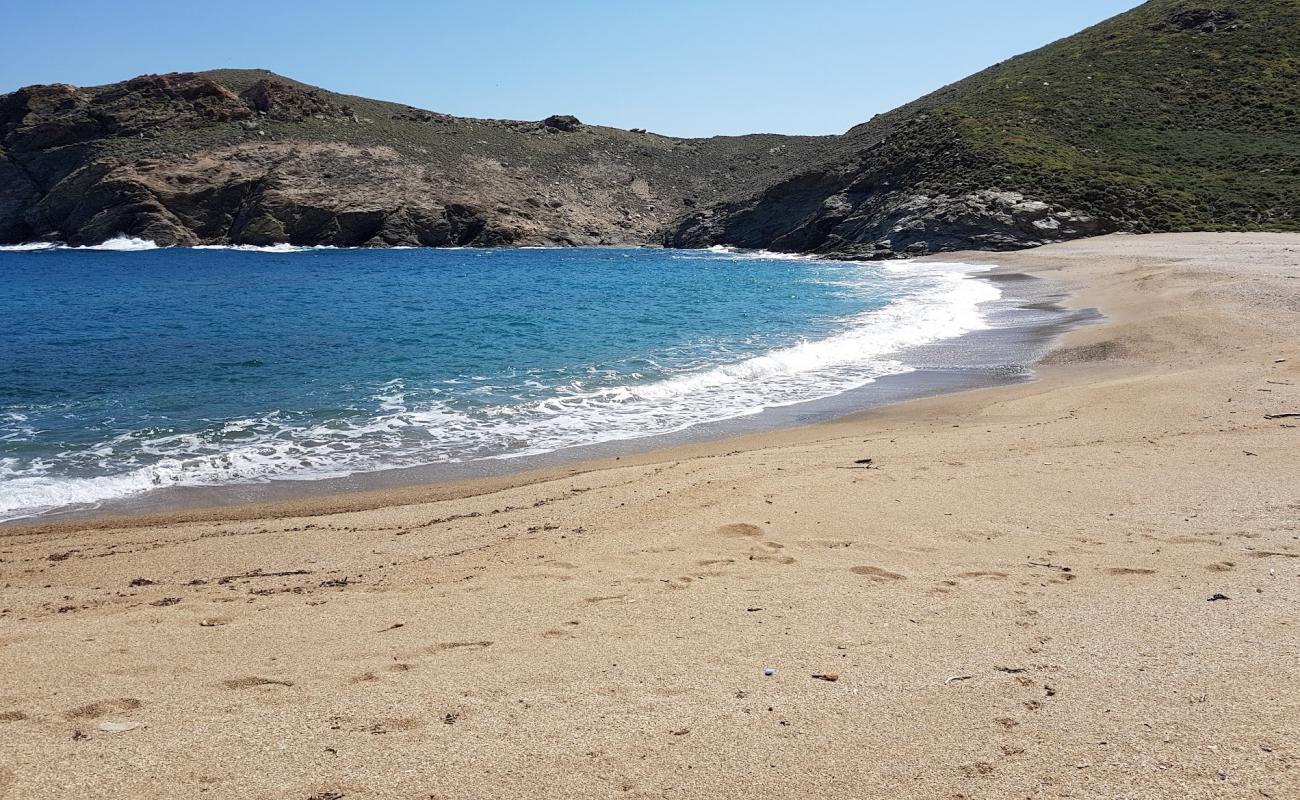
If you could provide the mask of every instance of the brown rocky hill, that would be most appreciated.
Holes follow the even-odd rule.
[[[151,75],[104,87],[32,86],[0,98],[0,242],[56,240],[85,245],[123,234],[153,239],[161,244],[280,243],[356,246],[633,245],[656,241],[668,225],[695,206],[758,191],[814,161],[835,137],[754,136],[681,139],[588,125],[564,114],[533,122],[457,118],[400,105],[335,94],[262,71],[224,70],[198,74]]]

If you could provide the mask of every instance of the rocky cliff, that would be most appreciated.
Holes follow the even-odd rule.
[[[720,244],[852,257],[881,257],[964,248],[1013,248],[1113,231],[1251,228],[1300,229],[1300,8],[1296,0],[1210,0],[1212,7],[1176,0],[1157,0],[1036,52],[1015,58],[834,137],[768,135],[683,139],[589,125],[564,114],[533,122],[466,119],[330,92],[256,69],[153,75],[103,87],[33,86],[0,97],[0,243],[53,240],[89,245],[124,233],[168,244],[328,244],[346,246],[667,245],[693,247]]]
[[[104,87],[33,86],[0,98],[0,241],[57,240],[83,245],[124,233],[178,246],[205,243],[459,246],[645,244],[692,207],[755,191],[806,165],[833,137],[756,136],[687,140],[586,125],[571,116],[557,115],[538,122],[462,119],[394,104],[338,95],[261,71],[229,70],[198,74],[151,75]]]

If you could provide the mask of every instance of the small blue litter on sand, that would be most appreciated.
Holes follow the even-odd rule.
[[[763,674],[770,677],[774,675],[776,671],[774,668],[768,667],[763,670]]]

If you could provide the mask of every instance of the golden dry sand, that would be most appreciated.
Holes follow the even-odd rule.
[[[417,489],[155,521],[91,523],[0,532],[0,798],[24,798],[785,798],[1300,798],[1300,418],[1265,416],[1300,412],[1300,236],[1256,234],[1116,236],[979,259],[1053,279],[1111,320],[1070,334],[1032,383],[900,404],[835,423],[694,446],[489,484]]]

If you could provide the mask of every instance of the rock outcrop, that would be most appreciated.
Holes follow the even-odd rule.
[[[155,134],[172,129],[193,129],[251,117],[254,111],[235,93],[215,81],[194,74],[145,75],[101,90],[85,90],[62,84],[27,87],[0,99],[0,135],[7,151],[46,150],[84,142]]]
[[[541,125],[544,128],[551,131],[566,132],[573,132],[581,129],[582,125],[580,121],[577,117],[570,115],[553,115],[542,120]]]
[[[537,122],[462,119],[378,101],[341,96],[261,71],[233,71],[148,76],[104,87],[34,86],[0,97],[0,242],[55,240],[88,245],[122,234],[148,238],[165,245],[276,243],[381,246],[639,245],[658,240],[663,229],[690,204],[758,190],[769,176],[797,170],[832,137],[759,136],[685,140],[587,125],[563,114]]]
[[[1238,17],[1237,12],[1209,9],[1186,9],[1175,12],[1153,27],[1154,30],[1180,32],[1193,31],[1201,33],[1216,33],[1223,29],[1230,29]]]
[[[279,121],[299,121],[309,117],[336,118],[349,118],[355,115],[350,108],[334,104],[323,91],[303,88],[281,81],[263,78],[240,94],[240,98],[253,110]]]
[[[664,241],[670,247],[703,247],[718,241],[744,242],[746,246],[860,259],[904,257],[954,250],[1011,250],[1111,232],[1107,224],[1088,215],[1027,198],[1016,192],[982,190],[960,196],[912,194],[905,192],[875,194],[861,200],[844,191],[829,196],[802,223],[774,238],[736,227],[737,216],[724,214],[722,221],[716,220],[716,209],[689,216]]]

